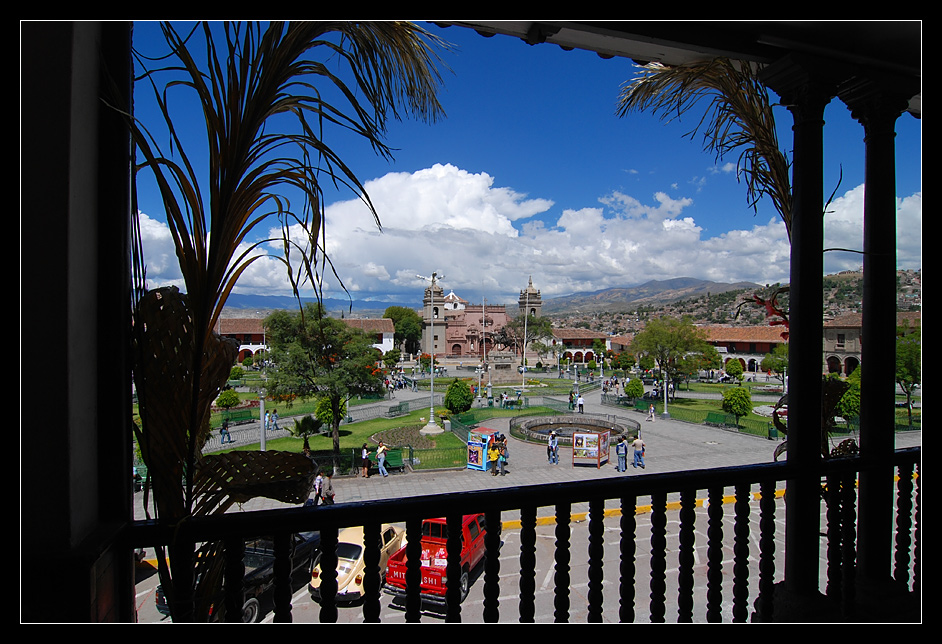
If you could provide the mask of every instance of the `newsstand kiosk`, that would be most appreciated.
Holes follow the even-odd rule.
[[[600,432],[573,431],[572,436],[573,447],[572,454],[572,465],[583,464],[589,464],[594,465],[598,468],[608,462],[611,431],[605,430]]]
[[[469,432],[467,447],[467,464],[468,469],[486,471],[487,467],[487,446],[494,436],[499,433],[498,430],[480,427]]]

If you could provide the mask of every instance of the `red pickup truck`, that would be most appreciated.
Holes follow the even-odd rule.
[[[421,573],[420,590],[423,600],[435,604],[444,604],[447,584],[446,569],[446,561],[447,531],[445,518],[426,519],[422,524],[421,547]],[[460,600],[464,600],[469,592],[471,571],[483,560],[485,552],[484,540],[486,532],[485,518],[483,514],[465,515],[462,522],[461,576],[459,581],[460,587]],[[390,557],[387,563],[384,591],[403,599],[406,594],[406,546]]]

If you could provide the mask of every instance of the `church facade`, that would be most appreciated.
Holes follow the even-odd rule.
[[[542,301],[540,291],[534,288],[531,277],[527,287],[521,290],[517,310],[508,311],[506,305],[487,304],[486,298],[482,304],[471,304],[451,291],[446,295],[440,285],[434,282],[425,290],[421,315],[423,324],[422,353],[434,353],[437,357],[460,358],[467,356],[470,360],[482,360],[483,356],[499,349],[492,340],[494,334],[516,316],[526,313],[536,316],[542,315]]]

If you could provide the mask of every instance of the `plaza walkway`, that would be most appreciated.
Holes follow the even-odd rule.
[[[387,477],[374,475],[367,479],[355,476],[338,476],[333,479],[337,503],[391,499],[444,493],[494,489],[504,487],[541,484],[691,470],[772,462],[776,441],[724,429],[661,418],[645,422],[646,414],[623,408],[601,406],[601,391],[585,393],[586,413],[612,414],[637,420],[641,425],[642,437],[646,444],[645,469],[633,469],[629,464],[628,473],[616,472],[614,452],[608,463],[599,467],[572,464],[571,448],[560,447],[560,465],[548,465],[545,447],[509,438],[509,461],[506,476],[495,476],[476,470],[407,471],[403,473],[392,473]],[[268,499],[255,499],[242,506],[243,510],[252,510],[291,507],[286,504]],[[897,448],[921,445],[921,432],[897,433]],[[509,418],[495,418],[482,424],[509,436]],[[429,393],[400,391],[395,393],[397,401],[429,399]],[[135,500],[137,518],[144,518],[138,493]],[[388,407],[390,402],[377,403]]]

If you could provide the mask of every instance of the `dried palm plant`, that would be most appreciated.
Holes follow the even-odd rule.
[[[212,332],[228,297],[240,276],[259,257],[258,246],[271,240],[251,240],[261,223],[275,219],[280,223],[286,270],[297,299],[303,283],[318,289],[323,271],[331,266],[324,252],[322,181],[353,190],[366,203],[379,226],[379,216],[354,173],[324,138],[333,125],[361,136],[380,156],[392,156],[383,139],[388,117],[409,113],[430,122],[443,114],[436,95],[440,79],[435,48],[445,44],[412,23],[276,22],[266,25],[200,23],[184,38],[169,22],[161,26],[171,53],[155,70],[139,57],[168,131],[169,149],[164,153],[145,125],[127,114],[129,128],[142,160],[136,171],[152,173],[160,192],[187,293],[169,287],[147,291],[143,253],[136,224],[132,246],[135,288],[134,329],[134,370],[142,423],[136,429],[154,500],[155,517],[165,525],[179,527],[190,517],[222,512],[257,495],[301,503],[310,489],[313,465],[304,455],[284,452],[244,452],[205,457],[200,454],[209,432],[210,405],[226,381],[238,347]],[[175,621],[205,620],[220,582],[218,544],[204,544],[197,556],[192,542],[169,545],[170,567],[159,552],[160,576]],[[170,95],[182,89],[196,97],[204,117],[209,168],[199,168],[170,106]],[[300,208],[293,206],[285,195],[291,191],[302,195]],[[332,59],[333,67],[318,59]]]
[[[653,63],[643,66],[639,74],[623,85],[618,101],[617,114],[622,117],[633,111],[649,111],[660,114],[663,121],[678,119],[703,99],[710,101],[707,110],[687,136],[692,136],[705,127],[703,134],[704,149],[715,153],[718,159],[740,148],[737,166],[738,176],[746,181],[748,204],[754,209],[763,196],[769,197],[782,217],[790,238],[792,197],[788,160],[779,147],[768,91],[757,78],[757,68],[748,62],[717,58],[711,60],[675,66],[669,66]]]

